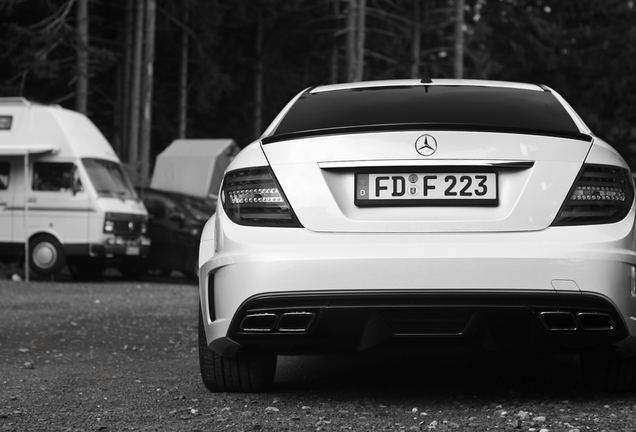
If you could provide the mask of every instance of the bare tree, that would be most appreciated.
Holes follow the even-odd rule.
[[[88,85],[89,74],[88,69],[88,56],[89,34],[88,9],[88,0],[77,0],[76,19],[77,17],[77,56],[76,60],[77,68],[77,75],[75,99],[75,107],[77,111],[85,114],[87,113]]]
[[[463,78],[464,58],[464,0],[455,0],[456,9],[455,24],[455,52],[453,68],[454,77],[459,79]]]
[[[156,0],[146,0],[146,12],[144,64],[142,104],[143,109],[141,127],[140,149],[141,151],[141,184],[146,187],[149,183],[151,146],[152,106],[152,97],[154,70],[155,27],[156,19]]]
[[[346,53],[347,81],[353,81],[355,77],[356,65],[357,57],[355,53],[356,47],[356,34],[355,30],[356,20],[356,0],[348,0],[347,19],[347,28]]]
[[[119,64],[121,80],[119,98],[120,110],[115,110],[121,120],[121,141],[119,155],[126,161],[128,161],[129,155],[128,151],[130,143],[130,139],[132,103],[133,61],[135,49],[135,13],[136,9],[135,4],[136,0],[127,0],[126,3],[124,27],[123,60],[123,64]]]
[[[132,82],[130,94],[130,125],[128,143],[128,162],[129,166],[134,172],[134,176],[138,181],[139,165],[139,151],[140,109],[141,101],[140,97],[143,47],[144,13],[144,4],[142,0],[137,0],[135,11],[135,23],[134,46],[132,70]]]
[[[356,33],[356,56],[354,81],[362,81],[364,73],[364,60],[365,46],[366,24],[366,0],[358,0],[357,20]]]
[[[348,81],[360,81],[363,79],[364,69],[365,35],[366,29],[366,0],[348,0],[347,21],[347,43],[346,47],[347,59],[347,77]]]
[[[337,83],[339,74],[338,62],[339,58],[339,46],[337,38],[339,31],[335,30],[333,37],[333,42],[331,47],[330,60],[330,83]],[[332,12],[335,19],[338,19],[340,16],[340,0],[332,0]]]
[[[264,59],[264,55],[263,40],[264,36],[263,25],[263,16],[261,6],[258,7],[258,12],[255,41],[255,92],[253,137],[256,138],[261,134],[262,122],[263,89]]]
[[[186,138],[187,130],[188,83],[188,71],[189,49],[189,34],[188,30],[189,18],[189,1],[185,0],[183,3],[184,7],[184,13],[183,20],[184,28],[182,29],[181,50],[180,66],[179,85],[179,108],[178,137],[182,139]]]
[[[411,70],[410,72],[411,78],[418,78],[420,75],[420,60],[422,25],[421,0],[414,0],[414,13],[412,37],[411,64]]]

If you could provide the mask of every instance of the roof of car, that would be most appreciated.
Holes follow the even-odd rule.
[[[547,86],[501,81],[441,79],[426,80],[386,80],[327,85],[307,89],[297,96],[266,131],[262,140],[264,144],[284,140],[321,135],[406,130],[454,130],[530,134],[572,138],[587,141],[591,140],[589,130],[572,109],[558,94]]]
[[[494,87],[540,91],[544,91],[547,89],[540,85],[506,81],[484,80],[454,79],[434,79],[427,82],[421,79],[403,79],[401,80],[388,80],[366,81],[347,83],[324,85],[311,88],[308,92],[315,93],[338,90],[357,89],[385,87],[422,87],[445,86],[487,87]]]

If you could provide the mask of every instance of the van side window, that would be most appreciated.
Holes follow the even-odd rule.
[[[0,190],[4,190],[8,189],[9,184],[10,164],[7,162],[0,162]]]
[[[76,166],[72,163],[62,163],[34,162],[32,185],[33,191],[72,191],[75,184],[75,190],[79,191],[83,190],[79,179],[77,176]]]

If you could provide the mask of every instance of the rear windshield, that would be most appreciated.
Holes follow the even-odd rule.
[[[569,114],[551,92],[508,88],[453,86],[402,86],[396,87],[364,88],[307,93],[301,96],[286,114],[270,139],[274,141],[292,136],[380,129],[414,129],[481,130],[571,136],[583,139],[577,126]]]

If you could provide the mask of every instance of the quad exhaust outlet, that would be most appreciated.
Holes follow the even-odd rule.
[[[311,311],[288,311],[290,312],[272,313],[274,312],[260,313],[252,313],[245,316],[242,321],[240,326],[240,330],[246,332],[258,332],[262,333],[267,332],[306,332],[315,319],[316,313]]]
[[[544,327],[551,331],[610,331],[616,328],[613,318],[609,314],[602,312],[581,312],[575,313],[567,311],[543,311],[539,313],[539,317]]]

